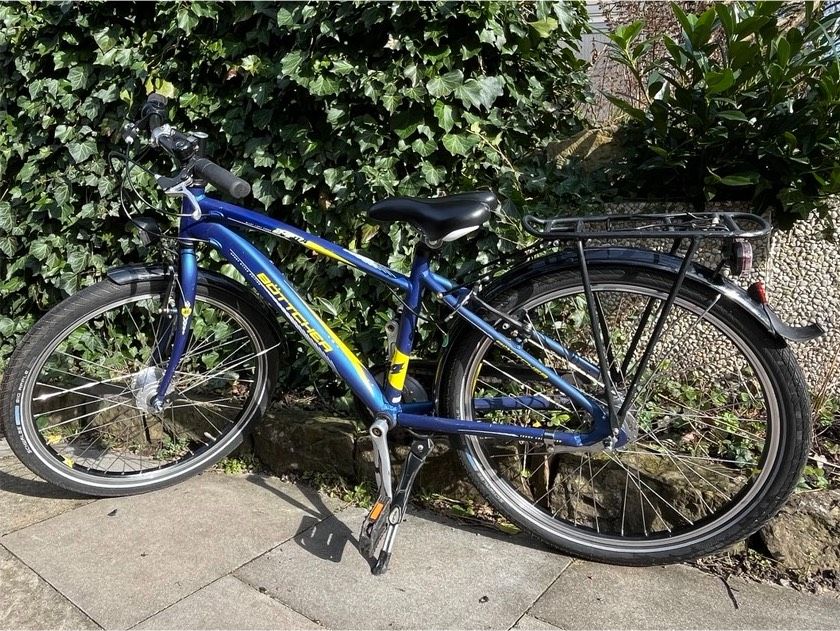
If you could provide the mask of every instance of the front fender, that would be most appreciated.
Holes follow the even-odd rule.
[[[199,268],[198,273],[198,284],[204,283],[226,291],[251,304],[255,304],[265,314],[268,321],[274,323],[276,339],[283,339],[284,335],[279,326],[276,314],[267,307],[256,293],[247,286],[219,273]],[[106,275],[112,282],[122,285],[137,281],[145,281],[168,278],[174,266],[161,264],[129,264],[107,270]]]

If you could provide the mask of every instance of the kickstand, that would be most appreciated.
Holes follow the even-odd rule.
[[[378,488],[378,498],[368,513],[363,523],[359,538],[359,548],[363,555],[369,558],[373,557],[378,544],[384,534],[387,519],[380,519],[383,513],[387,514],[393,498],[392,489],[392,479],[389,448],[387,439],[388,427],[387,421],[381,419],[374,422],[369,431],[374,449],[374,459],[375,475]]]
[[[376,561],[371,570],[374,575],[382,575],[387,571],[398,529],[405,516],[407,505],[413,485],[420,470],[435,445],[430,438],[414,439],[411,445],[409,454],[404,463],[401,478],[394,496],[389,506],[377,500],[368,515],[363,526],[360,542],[363,542],[363,552],[367,551],[368,558],[373,558],[379,540],[383,538],[383,543]],[[365,534],[369,532],[376,533],[374,537]],[[387,518],[379,519],[386,512]]]

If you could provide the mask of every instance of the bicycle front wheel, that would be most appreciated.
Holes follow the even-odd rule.
[[[456,438],[462,461],[477,489],[511,520],[553,546],[581,557],[604,562],[641,565],[682,561],[714,552],[754,532],[782,506],[801,474],[810,444],[809,402],[803,378],[790,350],[744,311],[706,288],[688,282],[682,287],[630,405],[625,428],[631,440],[614,451],[600,445],[584,449],[563,448],[553,453],[541,444],[473,436]],[[451,417],[551,428],[583,433],[591,430],[590,419],[541,376],[520,362],[513,354],[472,330],[454,340],[443,375],[444,411]],[[598,325],[605,339],[619,406],[622,390],[631,379],[675,278],[666,274],[618,267],[591,269]],[[527,281],[497,297],[495,307],[525,321],[594,364],[598,362],[584,290],[579,273],[570,269]],[[529,341],[528,350],[576,386],[605,405],[604,379],[587,377],[561,357]],[[488,409],[487,401],[495,398],[527,402],[514,409]]]
[[[46,480],[71,491],[98,496],[113,496],[149,491],[183,480],[220,460],[240,443],[244,429],[267,408],[276,377],[278,360],[276,329],[264,313],[254,307],[250,294],[204,278],[198,284],[189,343],[160,412],[149,406],[165,369],[176,314],[168,280],[140,281],[119,285],[107,279],[64,300],[35,324],[11,357],[0,392],[0,406],[10,447],[26,466]]]

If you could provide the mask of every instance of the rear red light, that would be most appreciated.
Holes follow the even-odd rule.
[[[731,246],[729,260],[729,266],[732,273],[736,276],[740,275],[751,270],[753,263],[753,251],[750,243],[742,240],[735,240]]]
[[[768,302],[766,290],[763,281],[757,281],[748,287],[748,295],[753,299],[765,306]]]

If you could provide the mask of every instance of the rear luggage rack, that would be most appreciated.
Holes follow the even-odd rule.
[[[605,238],[618,238],[673,239],[696,238],[750,239],[767,235],[772,229],[771,225],[760,216],[741,212],[695,212],[697,213],[629,214],[605,215],[581,217],[559,217],[544,219],[528,215],[523,218],[523,226],[528,233],[539,238],[553,240],[583,240]]]
[[[560,217],[543,219],[527,215],[521,220],[527,232],[552,244],[562,241],[573,241],[577,254],[590,322],[602,324],[603,318],[592,287],[585,251],[589,239],[671,239],[670,255],[675,256],[686,241],[686,249],[671,289],[658,312],[655,316],[650,298],[644,316],[645,327],[649,318],[655,318],[655,323],[629,383],[622,383],[621,400],[617,399],[614,380],[618,375],[602,332],[603,325],[591,326],[602,377],[612,433],[611,438],[613,446],[617,442],[631,403],[657,343],[700,244],[706,238],[722,239],[729,245],[723,249],[730,254],[719,264],[716,274],[728,261],[732,270],[742,271],[747,259],[751,260],[751,246],[743,240],[768,235],[772,228],[766,220],[748,213],[728,212],[685,212],[656,214],[652,213],[605,215],[582,217]],[[634,349],[642,340],[635,336],[632,343]]]

